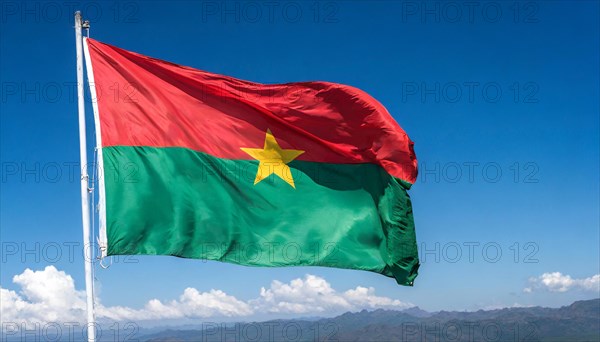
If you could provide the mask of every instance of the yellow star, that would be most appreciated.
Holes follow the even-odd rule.
[[[247,148],[240,148],[245,152],[255,159],[259,161],[259,165],[254,183],[255,185],[272,174],[276,175],[294,188],[295,186],[291,171],[287,164],[306,151],[301,150],[285,149],[281,149],[275,138],[269,129],[267,130],[263,149]]]

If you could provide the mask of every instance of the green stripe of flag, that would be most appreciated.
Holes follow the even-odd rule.
[[[419,267],[411,203],[407,191],[409,184],[390,176],[381,167],[371,164],[332,164],[294,160],[288,164],[296,188],[274,174],[254,185],[259,161],[221,159],[185,148],[171,147],[160,148],[132,146],[103,147],[106,194],[106,208],[108,255],[134,254],[165,255],[222,261],[251,266],[303,266],[312,265],[372,271],[396,278],[399,284],[411,285]]]

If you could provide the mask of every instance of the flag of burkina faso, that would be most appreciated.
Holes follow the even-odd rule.
[[[412,141],[381,104],[365,92],[350,86],[320,81],[279,84],[259,84],[178,65],[128,51],[87,38],[84,45],[89,80],[93,97],[99,162],[103,174],[99,183],[100,242],[104,255],[165,255],[221,261],[250,266],[321,266],[371,271],[395,278],[400,285],[412,285],[419,266],[411,201],[407,192],[417,175],[417,163]]]

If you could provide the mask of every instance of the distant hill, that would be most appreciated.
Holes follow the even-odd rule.
[[[201,342],[316,341],[349,341],[466,342],[513,342],[524,341],[565,342],[575,341],[588,342],[600,342],[600,299],[577,301],[570,305],[555,309],[539,307],[515,308],[470,312],[450,312],[444,311],[432,313],[414,307],[403,311],[379,310],[347,313],[331,318],[306,318],[274,320],[261,322],[231,323],[199,323],[166,329],[157,327],[140,329],[132,336],[125,336],[132,331],[122,331],[122,336],[115,337],[114,327],[107,327],[98,342],[134,341],[145,342]],[[28,336],[17,334],[0,336],[0,342],[46,341],[42,336],[32,336],[30,331]],[[57,339],[50,333],[51,341],[85,342],[79,333],[72,336],[66,333]]]
[[[294,319],[259,322],[216,324],[205,325],[203,330],[168,330],[140,337],[140,341],[154,342],[247,341],[400,341],[437,341],[444,342],[483,341],[487,342],[546,341],[565,341],[600,342],[600,299],[578,301],[568,306],[555,309],[538,307],[520,308],[509,308],[496,310],[469,312],[445,312],[430,313],[417,308],[413,308],[402,311],[381,310],[346,313],[336,317],[313,320]]]

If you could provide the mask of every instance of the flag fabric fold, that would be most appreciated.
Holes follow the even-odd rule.
[[[121,49],[87,38],[84,43],[89,81],[93,95],[98,150],[103,176],[100,182],[100,242],[106,255],[146,254],[215,260],[251,266],[321,266],[372,271],[394,278],[401,285],[412,285],[419,266],[411,201],[407,192],[417,175],[417,162],[411,140],[381,104],[366,93],[351,86],[326,82],[304,82],[268,85],[250,82],[177,65]]]

